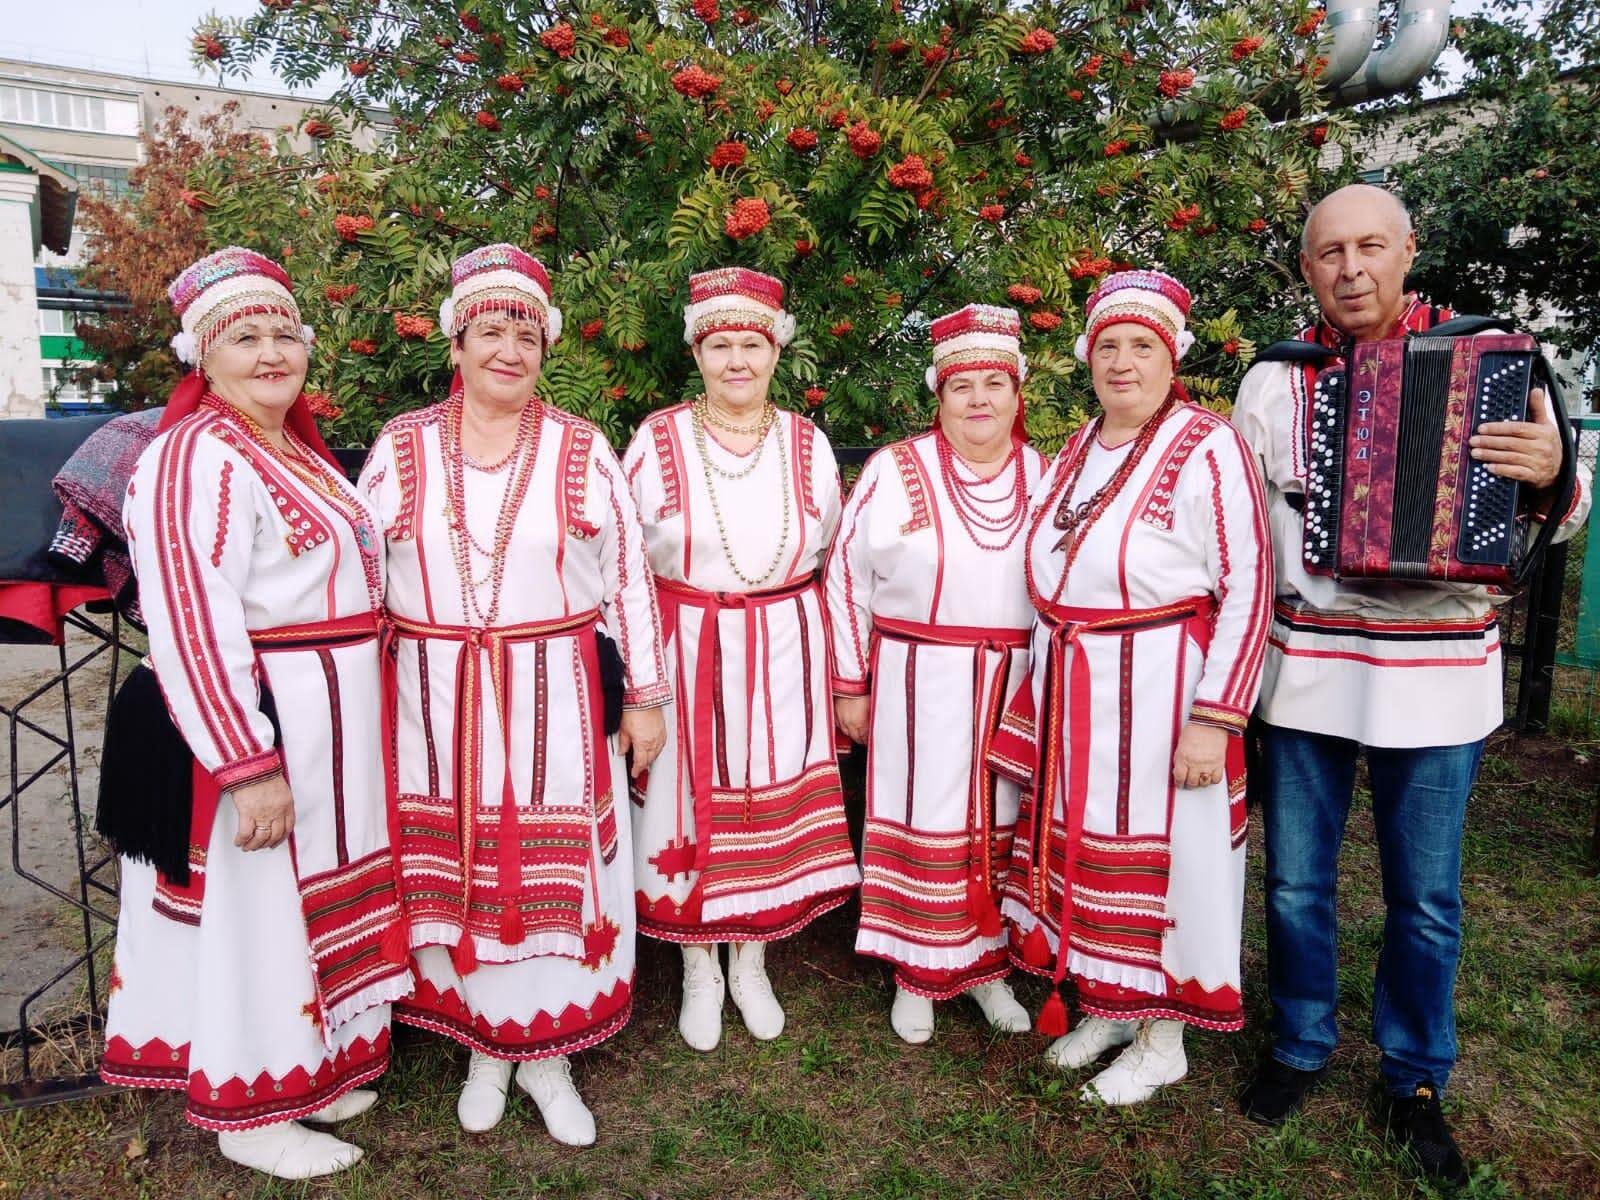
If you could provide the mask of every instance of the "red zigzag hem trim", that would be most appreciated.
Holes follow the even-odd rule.
[[[504,1061],[531,1061],[578,1052],[603,1042],[620,1032],[632,1017],[632,988],[630,980],[619,980],[611,993],[597,996],[588,1008],[570,1003],[557,1018],[543,1011],[534,1016],[530,1025],[513,1020],[496,1025],[470,1013],[454,987],[441,992],[430,982],[422,981],[413,996],[395,1007],[393,1020],[445,1036],[473,1050]]]

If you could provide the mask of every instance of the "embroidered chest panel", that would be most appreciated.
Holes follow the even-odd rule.
[[[1140,511],[1138,519],[1165,532],[1170,532],[1174,524],[1173,505],[1177,482],[1184,466],[1197,448],[1209,434],[1219,427],[1221,419],[1213,414],[1201,412],[1194,415],[1180,435],[1171,445],[1164,460],[1157,468],[1146,500]]]
[[[912,444],[901,442],[890,447],[903,486],[910,510],[910,519],[900,527],[900,532],[905,535],[930,527],[932,520],[931,506],[932,500],[930,482],[926,471]]]
[[[558,464],[560,497],[565,517],[566,533],[582,540],[598,536],[600,527],[585,518],[589,467],[597,432],[594,427],[586,423],[558,421],[562,429],[561,456]]]
[[[210,426],[210,432],[246,459],[262,480],[285,527],[284,539],[291,555],[295,557],[330,541],[334,530],[313,500],[311,492],[299,481],[281,469],[256,446],[251,439],[224,421],[218,421]]]
[[[656,515],[658,522],[677,515],[683,510],[683,466],[677,438],[672,427],[672,416],[669,412],[652,420],[650,427],[651,440],[657,459],[662,488],[663,498]]]
[[[821,514],[814,494],[813,483],[813,465],[816,428],[809,420],[795,419],[796,432],[795,463],[799,501],[804,512],[814,520],[820,520]]]
[[[392,430],[391,438],[397,485],[400,495],[399,505],[394,521],[386,531],[386,536],[397,543],[415,539],[418,517],[418,497],[423,458],[422,429],[416,425]]]

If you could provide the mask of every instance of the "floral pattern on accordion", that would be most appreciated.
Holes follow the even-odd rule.
[[[1273,539],[1277,586],[1259,715],[1271,725],[1323,733],[1381,747],[1457,745],[1479,740],[1499,726],[1503,717],[1501,639],[1493,592],[1479,584],[1418,584],[1380,579],[1342,581],[1306,570],[1304,550],[1306,523],[1301,510],[1313,465],[1308,450],[1314,431],[1318,370],[1306,365],[1262,361],[1243,380],[1232,417],[1265,477]],[[1454,315],[1412,294],[1390,337],[1423,332]],[[1591,471],[1580,461],[1578,486],[1555,539],[1569,538],[1586,520],[1591,501]],[[1343,337],[1324,322],[1301,331],[1300,338],[1338,350]]]

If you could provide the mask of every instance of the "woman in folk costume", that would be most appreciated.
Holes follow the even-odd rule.
[[[1084,1096],[1112,1104],[1138,1103],[1186,1074],[1182,1026],[1234,1031],[1242,1026],[1239,967],[1245,849],[1241,735],[1258,688],[1271,606],[1271,563],[1261,480],[1248,448],[1226,420],[1190,402],[1174,368],[1188,346],[1189,294],[1177,280],[1156,271],[1110,275],[1090,298],[1079,354],[1088,361],[1102,413],[1067,442],[1036,491],[1026,537],[1026,583],[1036,611],[1031,680],[995,738],[995,765],[1024,761],[1037,714],[1035,787],[1023,803],[1004,912],[1014,921],[1013,951],[1021,966],[1060,981],[1071,972],[1086,1019],[1048,1048],[1047,1058],[1061,1068],[1085,1067],[1113,1046],[1132,1044],[1084,1088]],[[1065,1007],[1053,991],[1038,1022],[1041,1033],[1066,1034]]]
[[[544,356],[561,329],[545,268],[527,253],[503,243],[458,258],[440,317],[457,371],[448,400],[388,423],[361,474],[387,539],[387,603],[394,634],[390,703],[397,706],[397,802],[402,890],[418,987],[397,1018],[453,1037],[473,1052],[457,1109],[462,1128],[479,1133],[499,1123],[511,1076],[536,1101],[551,1137],[570,1146],[594,1143],[595,1121],[573,1085],[568,1056],[618,1033],[630,1016],[634,967],[633,881],[628,822],[616,811],[628,751],[642,768],[661,747],[667,689],[656,609],[637,520],[620,465],[597,427],[542,402],[535,393]],[[602,693],[603,631],[619,645],[626,662],[619,737],[608,745]]]
[[[840,500],[836,463],[826,438],[810,421],[769,404],[768,390],[780,351],[794,333],[779,279],[730,267],[692,275],[684,329],[706,388],[699,400],[655,413],[641,425],[624,459],[642,520],[667,632],[667,654],[677,702],[665,749],[634,799],[635,865],[641,933],[683,944],[685,990],[678,1028],[688,1045],[709,1052],[720,1041],[724,983],[716,944],[730,942],[727,984],[751,1034],[765,1041],[781,1034],[785,1018],[764,970],[765,943],[788,936],[845,900],[859,879],[844,817],[829,701],[829,645],[817,571],[839,520]]]
[[[833,640],[835,709],[840,728],[869,749],[861,918],[856,949],[894,964],[896,989],[890,1024],[904,1041],[920,1045],[933,1035],[933,1001],[968,993],[994,1028],[1026,1032],[1031,1021],[1004,981],[1010,967],[998,907],[998,882],[1009,862],[1018,802],[1018,785],[989,769],[984,756],[1002,708],[1028,677],[1027,648],[1033,613],[1023,581],[1023,530],[1030,492],[1042,473],[1042,457],[1025,443],[1020,386],[1027,367],[1019,346],[1020,318],[1012,309],[970,305],[932,322],[933,360],[927,378],[938,399],[933,430],[881,450],[869,460],[848,501],[826,572]]]
[[[386,816],[378,641],[384,553],[369,506],[344,479],[318,434],[303,394],[309,339],[281,266],[251,251],[229,247],[186,268],[168,291],[183,328],[173,345],[195,368],[178,387],[129,487],[123,515],[149,633],[150,660],[171,721],[194,759],[177,862],[161,870],[125,855],[102,1076],[113,1083],[184,1090],[189,1121],[216,1132],[225,1157],[284,1179],[325,1175],[358,1162],[362,1150],[298,1122],[336,1122],[370,1108],[375,1094],[356,1088],[388,1067],[390,1003],[411,990]],[[158,773],[160,701],[143,712],[144,732],[111,728]]]

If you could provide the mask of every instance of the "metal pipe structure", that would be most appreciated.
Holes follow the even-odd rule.
[[[1371,55],[1379,24],[1378,0],[1328,0],[1322,36],[1317,47],[1318,54],[1329,60],[1321,78],[1325,87],[1335,90],[1358,73]]]
[[[1429,70],[1446,44],[1449,34],[1450,0],[1401,0],[1394,33],[1386,45],[1371,52],[1353,73],[1338,78],[1326,77],[1325,85],[1333,92],[1333,103],[1343,106],[1392,95],[1414,86]],[[1375,14],[1375,10],[1356,10],[1354,6],[1369,0],[1350,0],[1341,12],[1365,11]],[[1340,0],[1331,0],[1328,7],[1330,24]],[[1351,17],[1346,17],[1349,24],[1362,24]],[[1329,76],[1333,65],[1330,58]]]

